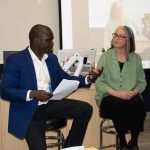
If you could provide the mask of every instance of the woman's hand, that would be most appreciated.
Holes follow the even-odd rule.
[[[118,93],[119,98],[125,99],[126,100],[130,100],[134,95],[133,91],[118,91],[119,95]]]
[[[134,89],[136,90],[126,91],[121,91],[115,90],[111,88],[108,88],[107,91],[108,94],[125,100],[130,100],[137,94],[138,90]]]

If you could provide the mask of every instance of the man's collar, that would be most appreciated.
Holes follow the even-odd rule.
[[[28,47],[29,52],[33,60],[39,60],[39,59],[31,49],[32,48]],[[48,58],[48,54],[44,54],[41,60],[46,60]]]

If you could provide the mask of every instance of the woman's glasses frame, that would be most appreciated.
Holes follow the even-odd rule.
[[[118,39],[123,40],[127,38],[125,35],[119,35],[116,33],[112,33],[113,40],[114,39]]]

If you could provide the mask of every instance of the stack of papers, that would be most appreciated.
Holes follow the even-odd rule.
[[[63,79],[61,82],[54,91],[53,94],[53,96],[49,99],[52,100],[60,100],[64,98],[77,89],[79,85],[79,81],[75,80],[71,80]]]

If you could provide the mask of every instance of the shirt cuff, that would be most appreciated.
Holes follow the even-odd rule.
[[[89,83],[87,79],[89,75],[88,74],[85,78],[85,84],[87,85],[91,83],[90,81]]]
[[[27,93],[26,97],[26,101],[31,101],[33,99],[29,97],[31,91],[30,89]]]

